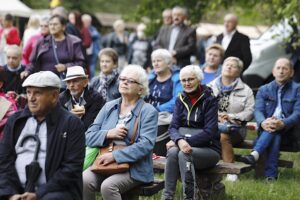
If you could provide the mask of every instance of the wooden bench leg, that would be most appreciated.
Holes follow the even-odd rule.
[[[208,200],[225,194],[225,186],[222,182],[221,184],[222,176],[222,174],[197,174],[197,176],[196,183],[198,188],[197,197],[196,199],[203,200]]]
[[[260,156],[255,166],[255,178],[264,178],[265,174],[265,168],[266,156],[267,158],[266,153],[265,153],[261,155]]]

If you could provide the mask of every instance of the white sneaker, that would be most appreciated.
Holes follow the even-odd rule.
[[[227,176],[225,180],[227,181],[234,182],[238,180],[238,176],[235,174],[227,174]]]

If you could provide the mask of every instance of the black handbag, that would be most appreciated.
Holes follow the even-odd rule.
[[[196,128],[186,127],[180,127],[178,130],[180,134],[186,138],[189,138],[195,135],[200,134],[203,132],[203,129]]]

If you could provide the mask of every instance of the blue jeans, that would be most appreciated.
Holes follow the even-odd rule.
[[[265,165],[265,176],[268,177],[277,177],[278,173],[278,161],[280,150],[282,135],[279,133],[270,133],[264,130],[256,141],[254,148],[254,150],[258,152],[260,155],[265,152],[266,152],[267,158]]]

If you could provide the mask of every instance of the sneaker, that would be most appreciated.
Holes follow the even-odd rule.
[[[246,163],[246,164],[250,164],[250,165],[254,166],[256,162],[254,156],[250,154],[248,155],[241,156],[240,161]]]
[[[265,182],[268,183],[272,183],[276,181],[278,179],[275,177],[266,177]]]
[[[225,180],[230,182],[234,182],[238,180],[238,176],[235,174],[227,174],[226,179]]]

